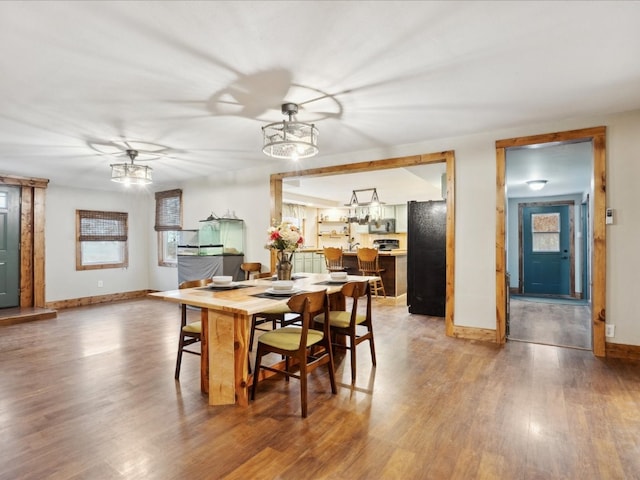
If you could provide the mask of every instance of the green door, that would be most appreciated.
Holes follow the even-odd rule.
[[[570,295],[570,246],[568,205],[523,207],[523,294]]]
[[[19,306],[20,262],[20,253],[19,249],[20,233],[20,191],[19,187],[0,185],[0,308],[15,307]]]

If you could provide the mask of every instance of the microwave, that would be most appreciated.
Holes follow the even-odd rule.
[[[369,234],[376,234],[395,233],[395,219],[383,219],[376,221],[371,221],[369,224]]]

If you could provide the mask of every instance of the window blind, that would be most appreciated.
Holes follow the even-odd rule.
[[[182,230],[182,202],[181,204],[182,189],[169,190],[171,191],[155,192],[156,205],[155,230],[158,231]]]
[[[80,221],[79,228],[79,241],[83,242],[90,241],[127,241],[127,226],[128,214],[120,212],[95,211],[79,210],[78,212]]]

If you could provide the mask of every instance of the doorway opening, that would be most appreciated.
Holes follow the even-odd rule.
[[[445,316],[445,331],[448,336],[456,336],[464,338],[473,334],[472,329],[456,328],[454,324],[454,263],[455,227],[454,156],[453,150],[434,153],[347,164],[301,170],[272,174],[270,179],[271,201],[271,219],[282,219],[282,206],[283,180],[297,177],[312,176],[328,176],[408,167],[436,163],[446,163],[446,204],[447,208],[446,221],[446,293]],[[272,269],[275,261],[272,254]]]
[[[586,129],[496,141],[497,175],[497,230],[496,239],[497,335],[500,343],[510,339],[591,349],[597,357],[605,355],[605,213],[605,127]],[[528,194],[526,181],[534,178],[547,180],[544,194]],[[566,154],[571,151],[588,151],[588,159],[570,161]],[[551,213],[553,203],[557,207],[565,205],[571,215],[562,220],[560,210]],[[514,322],[520,320],[525,321],[527,328],[518,330]],[[561,231],[566,231],[568,243],[561,244]],[[582,183],[570,183],[581,175]]]

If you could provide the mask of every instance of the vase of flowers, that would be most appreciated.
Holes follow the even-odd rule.
[[[294,225],[288,222],[283,222],[278,225],[274,225],[268,229],[268,242],[265,247],[268,249],[275,249],[277,256],[276,272],[278,280],[291,280],[292,264],[291,262],[293,253],[301,246],[304,240],[298,228]]]

